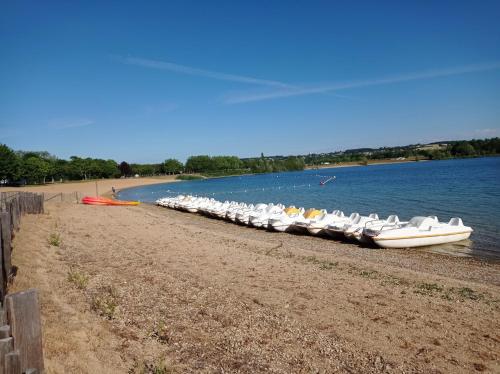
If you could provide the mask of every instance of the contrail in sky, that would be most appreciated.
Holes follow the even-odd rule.
[[[231,104],[251,102],[275,99],[280,98],[306,95],[330,92],[346,89],[389,84],[435,78],[449,76],[500,69],[500,62],[487,63],[442,69],[438,69],[423,71],[364,80],[304,87],[287,88],[265,93],[232,95],[225,98],[225,102]]]
[[[120,61],[126,64],[134,65],[148,68],[166,70],[176,73],[197,76],[219,80],[236,82],[259,85],[286,88],[293,88],[294,86],[281,82],[272,80],[261,79],[253,77],[217,72],[191,67],[170,62],[169,62],[132,57],[119,57]]]

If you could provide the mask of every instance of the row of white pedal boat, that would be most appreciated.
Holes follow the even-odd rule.
[[[193,213],[201,213],[209,216],[216,217],[249,226],[284,232],[298,232],[309,233],[313,235],[326,235],[336,238],[345,238],[367,244],[373,244],[385,248],[404,248],[435,245],[460,241],[469,238],[473,230],[469,226],[464,226],[460,218],[453,218],[447,223],[441,222],[434,216],[425,217],[421,216],[413,217],[410,221],[401,222],[396,214],[381,220],[375,212],[365,217],[356,212],[346,217],[342,211],[336,210],[330,213],[324,210],[297,208],[293,206],[287,207],[280,204],[248,204],[232,201],[221,202],[212,198],[196,197],[189,195],[180,195],[176,197],[162,198],[156,201],[157,205]]]

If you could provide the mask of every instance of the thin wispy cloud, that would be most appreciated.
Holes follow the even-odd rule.
[[[67,129],[84,127],[89,126],[95,123],[95,121],[89,119],[85,119],[84,118],[80,119],[56,119],[50,120],[48,124],[49,128],[54,129],[60,130]]]
[[[259,85],[286,88],[293,88],[293,86],[283,82],[252,77],[218,72],[182,65],[170,62],[131,57],[116,57],[120,62],[131,65],[139,66],[147,68],[165,70],[180,74],[204,77],[219,80],[236,82]]]
[[[289,97],[332,92],[347,89],[398,83],[401,82],[413,81],[465,74],[500,69],[500,62],[487,63],[448,68],[423,71],[365,80],[347,82],[296,88],[288,88],[270,92],[260,93],[232,95],[225,98],[225,103],[230,104],[243,103],[267,100]]]

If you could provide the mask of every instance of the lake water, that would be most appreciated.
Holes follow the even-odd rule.
[[[250,203],[269,202],[308,207],[343,210],[346,215],[355,211],[365,215],[376,211],[381,218],[396,213],[402,221],[417,215],[437,215],[440,221],[448,222],[451,217],[461,217],[465,225],[473,227],[474,231],[470,240],[451,245],[433,247],[432,250],[460,255],[500,258],[500,169],[500,157],[483,158],[449,160],[337,168],[232,177],[145,186],[125,190],[119,193],[119,199],[152,202],[161,197],[188,194],[213,197],[221,201],[232,200]],[[319,182],[333,175],[337,178],[321,187]]]

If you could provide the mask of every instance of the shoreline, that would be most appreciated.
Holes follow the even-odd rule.
[[[101,179],[85,181],[77,181],[40,185],[33,185],[18,187],[1,187],[0,192],[20,192],[24,191],[28,192],[51,193],[69,193],[78,192],[84,195],[95,196],[96,192],[96,183],[99,196],[110,196],[112,193],[112,186],[118,192],[125,189],[155,184],[178,182],[180,181],[175,179],[176,175],[167,175],[169,176],[151,177],[129,178]]]
[[[430,159],[408,160],[410,159],[404,160],[386,160],[383,159],[379,160],[369,160],[366,165],[362,163],[354,161],[350,162],[343,162],[335,164],[323,165],[310,165],[306,166],[304,170],[310,170],[335,168],[354,167],[368,166],[381,165],[393,164],[408,163],[420,162],[435,161]]]
[[[334,168],[357,166],[369,166],[376,165],[397,164],[402,163],[425,162],[437,161],[456,160],[460,160],[480,158],[485,158],[500,157],[500,155],[494,154],[489,155],[485,155],[465,157],[454,157],[439,159],[421,159],[417,160],[413,158],[413,159],[398,160],[396,159],[388,159],[368,160],[368,164],[366,165],[356,161],[339,163],[335,164],[325,165],[309,165],[305,167],[305,170],[317,169]]]

